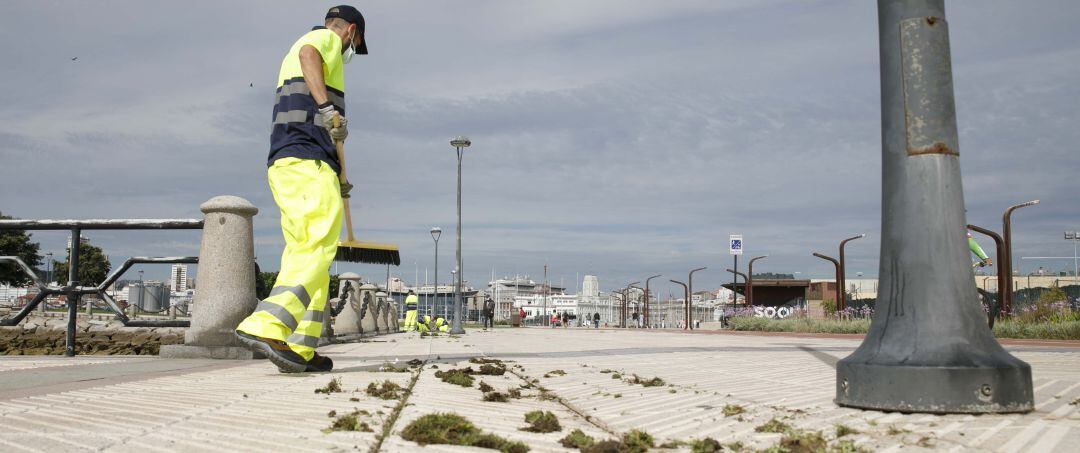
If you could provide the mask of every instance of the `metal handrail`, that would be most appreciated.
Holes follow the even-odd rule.
[[[84,295],[95,294],[107,304],[124,326],[133,327],[190,327],[190,321],[165,320],[129,320],[112,297],[105,293],[105,289],[115,281],[135,263],[198,263],[198,257],[132,257],[119,269],[110,275],[98,286],[88,287],[78,285],[81,230],[161,230],[202,229],[205,221],[197,219],[119,219],[53,220],[45,219],[40,220],[0,220],[0,230],[67,230],[71,232],[71,245],[69,260],[69,277],[67,286],[50,286],[42,282],[29,266],[18,257],[10,256],[0,257],[0,262],[13,262],[25,272],[41,291],[13,317],[0,319],[0,326],[13,326],[20,322],[48,296],[62,294],[67,296],[68,314],[65,355],[74,356],[76,325],[79,299]]]

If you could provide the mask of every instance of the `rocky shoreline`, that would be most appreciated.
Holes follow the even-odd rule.
[[[112,320],[90,319],[80,316],[77,320],[76,355],[157,355],[161,345],[183,344],[186,328],[165,327],[157,328],[133,327],[124,327],[118,321]],[[30,316],[17,326],[7,327],[0,327],[0,355],[62,355],[65,349],[67,318],[58,316]]]

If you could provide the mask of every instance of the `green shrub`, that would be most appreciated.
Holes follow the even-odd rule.
[[[576,429],[564,437],[559,441],[561,445],[567,448],[576,448],[582,450],[592,446],[595,442],[595,439],[589,436],[579,429]]]

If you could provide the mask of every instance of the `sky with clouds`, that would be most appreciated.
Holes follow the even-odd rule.
[[[865,231],[869,238],[848,245],[848,271],[877,275],[880,219],[880,123],[876,2],[860,0],[473,1],[371,1],[354,3],[366,16],[370,56],[358,56],[345,69],[351,133],[346,148],[358,237],[400,245],[403,265],[392,272],[409,280],[433,270],[431,226],[441,226],[440,281],[447,281],[454,250],[456,160],[447,139],[462,133],[473,140],[464,160],[464,252],[466,281],[485,283],[491,274],[540,277],[547,262],[552,280],[574,288],[584,273],[597,274],[604,291],[657,273],[679,280],[693,267],[710,267],[695,275],[695,287],[715,287],[728,279],[727,235],[744,234],[747,254],[770,254],[756,268],[808,277],[831,277],[831,265],[810,256],[812,250],[834,255],[839,239]],[[242,196],[257,204],[256,249],[263,269],[275,269],[283,242],[264,170],[277,71],[286,50],[336,2],[266,1],[12,1],[0,2],[0,139],[0,212],[23,218],[198,218],[198,204],[220,193]],[[1064,0],[1029,1],[948,1],[963,175],[969,222],[1000,230],[1001,211],[1010,204],[1041,198],[1042,204],[1014,214],[1014,256],[1072,256],[1061,231],[1080,228],[1080,149],[1080,3]],[[92,232],[89,237],[117,262],[132,255],[198,254],[197,232]],[[37,233],[44,249],[62,255],[66,239],[60,233]],[[342,263],[339,267],[379,280],[386,268]],[[1023,261],[1024,271],[1042,265],[1058,270],[1072,262]]]

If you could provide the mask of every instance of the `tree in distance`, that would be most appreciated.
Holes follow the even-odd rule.
[[[38,243],[31,241],[31,235],[22,230],[0,230],[0,256],[17,256],[33,269],[37,269],[42,263],[42,258],[38,255],[40,247]],[[27,284],[31,281],[24,271],[12,263],[0,263],[0,283],[16,286],[22,286]],[[10,220],[15,218],[0,213],[0,219]]]

